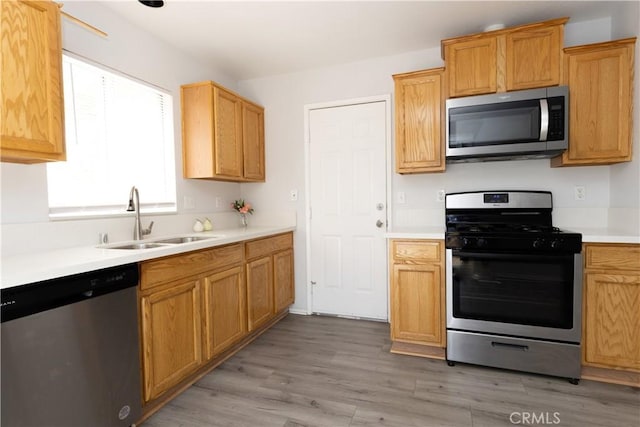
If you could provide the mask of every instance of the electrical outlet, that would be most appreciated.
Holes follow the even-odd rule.
[[[297,189],[293,189],[291,190],[290,191],[290,201],[297,201],[298,199],[298,193]]]
[[[184,196],[183,203],[184,209],[195,209],[196,207],[195,200],[190,196]]]
[[[406,203],[405,192],[398,192],[397,195],[397,202],[398,204],[402,204]]]
[[[575,200],[585,200],[586,196],[586,190],[584,186],[575,186],[574,188],[574,192]]]
[[[444,202],[445,200],[445,190],[443,189],[441,189],[437,191],[436,201],[439,202]]]
[[[215,207],[218,208],[222,207],[223,203],[222,197],[217,196],[216,198],[215,196]]]

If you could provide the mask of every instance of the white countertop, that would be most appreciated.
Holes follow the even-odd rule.
[[[428,227],[422,226],[420,227],[397,227],[392,230],[388,230],[384,237],[391,239],[429,239],[444,240],[445,236],[445,231],[444,227],[434,226]]]
[[[100,269],[198,250],[276,234],[295,230],[295,226],[251,227],[244,228],[217,230],[209,232],[180,234],[180,236],[217,237],[210,239],[146,249],[111,249],[95,246],[85,246],[3,257],[1,261],[0,282],[0,289],[96,270]],[[155,237],[147,241],[157,240],[162,237]],[[169,238],[175,236],[169,235],[162,238]],[[108,246],[115,245],[112,241]],[[116,242],[124,244],[128,242]]]
[[[563,231],[571,231],[581,233],[583,243],[617,243],[636,244],[640,244],[640,235],[631,232],[617,231],[605,228],[576,228],[574,229],[563,229]]]
[[[585,243],[617,243],[640,244],[640,235],[631,232],[617,231],[605,228],[584,228],[564,229],[563,227],[563,231],[577,232],[582,234],[582,241]],[[401,239],[445,239],[445,228],[435,226],[433,227],[398,227],[388,231],[385,235],[386,238]]]

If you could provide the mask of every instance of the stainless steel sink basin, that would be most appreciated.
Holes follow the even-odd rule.
[[[219,238],[223,236],[179,236],[168,238],[151,240],[140,242],[128,242],[120,244],[112,244],[104,246],[100,246],[100,248],[109,249],[120,249],[135,250],[156,248],[182,244],[187,243],[208,240]]]
[[[113,245],[105,247],[107,249],[126,249],[130,250],[143,249],[148,249],[161,247],[165,247],[166,245],[161,244],[153,242],[142,242],[140,243],[131,243],[120,245]]]
[[[184,236],[182,237],[177,237],[164,239],[154,240],[155,243],[172,244],[180,244],[193,242],[214,239],[219,237],[217,236]]]

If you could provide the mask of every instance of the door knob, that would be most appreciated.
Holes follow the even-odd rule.
[[[384,224],[384,222],[380,220],[377,220],[376,223],[376,227],[381,228]]]

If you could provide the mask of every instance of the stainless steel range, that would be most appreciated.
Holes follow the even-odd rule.
[[[577,384],[581,369],[581,329],[582,273],[581,234],[564,232],[552,226],[552,193],[539,191],[491,191],[481,192],[451,193],[446,195],[446,266],[447,363],[462,362],[570,378],[571,383]]]

